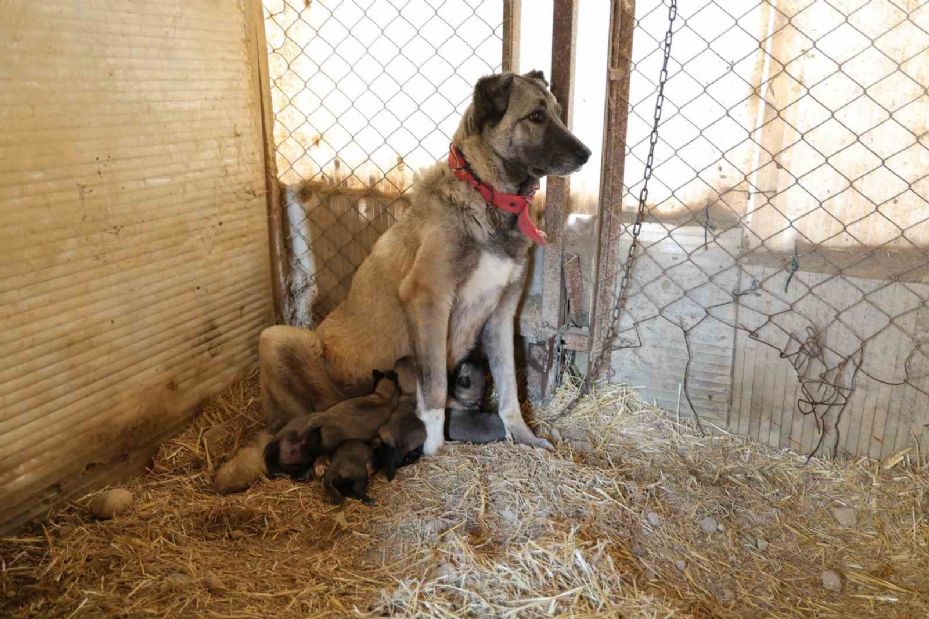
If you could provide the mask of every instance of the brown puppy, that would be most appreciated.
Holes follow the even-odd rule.
[[[366,495],[370,477],[374,471],[374,452],[369,444],[360,440],[348,440],[341,443],[334,451],[323,478],[323,485],[330,502],[334,504],[341,504],[346,496],[358,499],[368,506],[374,504],[374,500]]]
[[[326,412],[301,415],[293,419],[279,431],[275,439],[266,446],[264,454],[268,475],[281,474],[297,479],[304,479],[312,475],[313,465],[317,457],[333,452],[344,441],[359,439],[365,441],[373,439],[379,427],[386,422],[397,405],[399,398],[398,378],[394,371],[381,372],[376,369],[373,373],[374,391],[369,395],[345,401],[330,408]]]
[[[318,456],[330,452],[344,440],[352,438],[372,439],[396,406],[399,396],[396,374],[374,371],[374,392],[367,395],[340,403],[323,413],[304,413],[293,418],[273,436],[262,434],[254,444],[243,449],[217,471],[214,477],[214,486],[218,492],[224,493],[244,490],[262,476],[287,476],[297,480],[312,477],[314,462]]]
[[[379,428],[375,442],[375,469],[384,471],[389,481],[393,479],[397,468],[410,464],[422,456],[422,447],[426,438],[425,427],[416,415],[416,396],[418,369],[412,357],[404,357],[394,364],[401,392],[398,404],[386,422]]]
[[[426,427],[416,415],[416,402],[414,396],[402,396],[398,405],[386,423],[378,429],[378,439],[380,444],[375,448],[375,456],[376,468],[385,472],[388,480],[393,480],[397,469],[414,462],[422,456],[422,449],[426,439]]]
[[[442,444],[449,372],[480,342],[487,357],[500,400],[498,411],[509,436],[518,442],[550,448],[548,441],[536,437],[523,420],[517,394],[513,345],[515,312],[524,287],[530,239],[516,214],[489,203],[482,193],[459,177],[465,168],[492,195],[521,194],[510,202],[520,209],[543,176],[570,174],[586,162],[591,152],[562,124],[559,107],[540,71],[519,75],[508,73],[483,77],[475,86],[473,99],[453,138],[461,157],[453,156],[451,166],[445,158],[420,176],[411,195],[411,205],[401,220],[382,235],[355,274],[347,296],[314,331],[282,326],[266,328],[259,341],[262,394],[270,429],[274,431],[310,407],[319,410],[364,391],[371,368],[388,367],[399,357],[414,355],[420,370],[416,412],[427,428],[426,455],[436,452]]]

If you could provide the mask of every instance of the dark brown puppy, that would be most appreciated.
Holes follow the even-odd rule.
[[[378,430],[377,437],[374,442],[375,450],[375,469],[384,471],[389,481],[393,479],[397,468],[410,464],[422,456],[422,447],[426,438],[425,426],[416,415],[416,396],[418,369],[413,358],[408,356],[398,360],[394,367],[397,374],[401,394],[397,406],[388,419]]]
[[[278,477],[285,476],[297,480],[305,480],[313,477],[313,465],[316,458],[315,452],[317,446],[311,445],[311,435],[301,433],[312,415],[308,414],[293,419],[265,446],[264,453],[265,466],[268,477]]]
[[[413,463],[423,455],[423,445],[427,437],[425,425],[416,415],[416,405],[415,396],[404,395],[386,423],[378,429],[378,439],[380,443],[375,449],[375,456],[376,468],[385,472],[388,480],[393,480],[397,469],[403,466]]]
[[[329,500],[333,504],[341,504],[346,496],[358,499],[367,505],[371,505],[375,502],[367,495],[369,480],[374,471],[374,451],[369,444],[361,440],[349,440],[340,444],[333,453],[330,462],[323,478],[323,485]]]

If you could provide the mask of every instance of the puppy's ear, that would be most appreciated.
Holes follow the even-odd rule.
[[[507,110],[510,95],[512,88],[513,78],[512,74],[484,76],[476,83],[473,99],[473,111],[475,126],[479,131],[485,124],[499,122]]]
[[[547,88],[549,85],[544,75],[544,72],[540,70],[534,70],[523,74],[523,77],[542,81]]]

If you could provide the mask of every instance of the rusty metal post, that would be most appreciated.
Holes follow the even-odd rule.
[[[503,40],[502,67],[503,71],[519,72],[519,51],[521,16],[521,0],[504,0],[503,7]]]
[[[564,220],[569,208],[570,185],[568,177],[548,177],[545,196],[545,230],[547,241],[543,255],[543,275],[540,310],[541,333],[548,339],[530,346],[529,356],[530,362],[528,381],[532,398],[543,402],[550,397],[559,380],[558,355],[560,330],[563,325],[565,310],[563,288],[563,236]],[[567,126],[571,127],[578,0],[555,0],[553,8],[552,65],[550,79],[552,92],[562,107],[562,119]]]
[[[591,317],[590,353],[596,354],[602,349],[619,284],[621,272],[620,241],[625,158],[635,7],[635,0],[613,0],[611,10],[609,57],[607,76],[607,93],[600,196],[597,219],[599,237],[594,295],[594,306]],[[595,376],[594,381],[603,377]]]

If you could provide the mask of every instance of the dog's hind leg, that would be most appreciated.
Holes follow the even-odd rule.
[[[516,442],[550,450],[554,447],[544,438],[536,437],[523,419],[518,399],[515,369],[514,350],[514,325],[515,313],[522,288],[522,279],[510,284],[497,308],[484,325],[481,336],[484,351],[487,356],[499,400],[498,412],[506,428],[507,434]]]
[[[310,412],[324,410],[344,399],[343,394],[328,373],[323,347],[316,333],[309,330],[285,326],[273,326],[262,331],[259,340],[259,359],[261,390],[267,425],[270,432],[274,433],[296,416]]]

